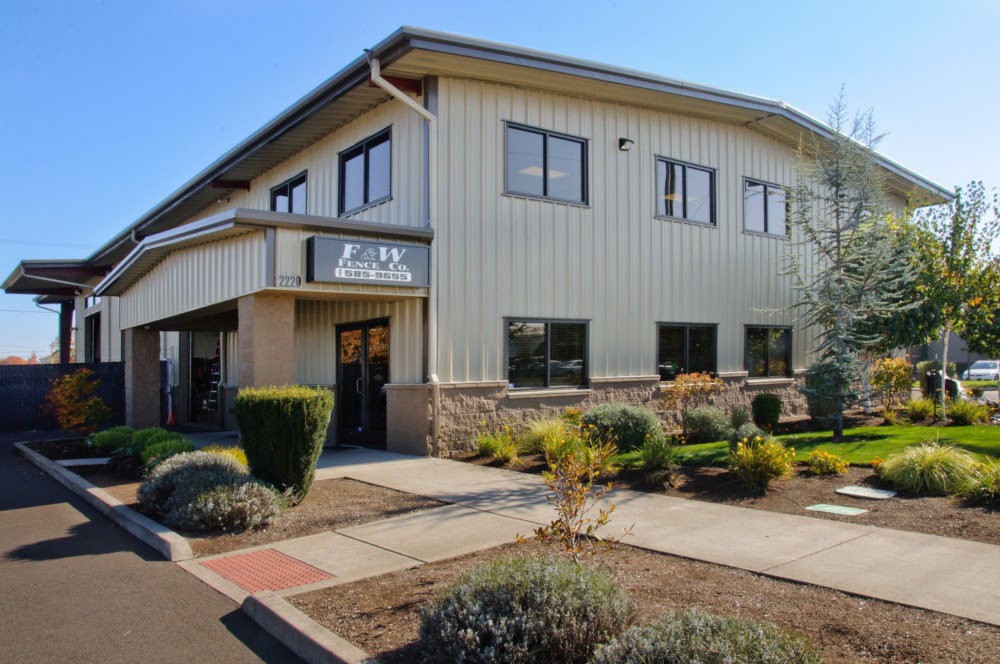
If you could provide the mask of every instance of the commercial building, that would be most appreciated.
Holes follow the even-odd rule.
[[[230,404],[239,386],[293,383],[331,386],[337,393],[332,439],[419,454],[445,454],[468,445],[478,429],[544,410],[622,400],[656,405],[660,384],[685,371],[716,371],[730,387],[722,401],[736,402],[764,390],[783,394],[788,414],[803,406],[794,379],[807,365],[811,334],[795,325],[793,281],[780,270],[790,246],[785,190],[795,182],[795,148],[802,137],[831,135],[828,127],[782,103],[560,56],[404,26],[362,55],[81,261],[24,261],[2,285],[9,292],[34,293],[76,312],[78,360],[125,361],[128,421],[141,426],[159,421],[158,361],[173,359],[177,417],[231,427]],[[880,156],[893,204],[901,209],[907,199],[944,200],[948,191]]]

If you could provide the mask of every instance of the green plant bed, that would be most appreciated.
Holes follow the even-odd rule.
[[[796,450],[795,463],[805,463],[811,451],[822,449],[847,460],[853,465],[868,465],[876,457],[886,458],[892,452],[910,445],[925,441],[937,439],[943,444],[951,444],[975,454],[984,459],[988,457],[1000,458],[1000,427],[988,426],[917,427],[911,426],[881,426],[846,429],[843,441],[834,442],[830,432],[811,432],[778,437],[785,443]],[[678,463],[687,466],[724,466],[728,457],[729,447],[725,441],[693,445],[682,445],[678,451]]]

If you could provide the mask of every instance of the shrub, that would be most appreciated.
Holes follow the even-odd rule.
[[[107,430],[93,435],[90,439],[90,444],[94,447],[102,450],[109,451],[116,450],[129,445],[131,438],[130,433],[112,430]]]
[[[729,446],[731,451],[735,449],[738,443],[752,444],[768,439],[767,433],[752,423],[746,423],[737,429],[731,432],[728,438]]]
[[[191,531],[240,531],[267,526],[281,511],[282,497],[271,487],[254,480],[247,480],[237,484],[224,484],[197,494],[190,502],[177,505],[164,516],[164,523],[170,527]]]
[[[638,449],[648,437],[653,438],[663,437],[663,430],[657,415],[652,410],[640,406],[617,403],[608,403],[592,408],[583,415],[582,424],[586,426],[593,425],[595,436],[608,441],[614,441],[621,450],[630,451]]]
[[[980,505],[994,509],[1000,507],[1000,462],[994,459],[990,459],[974,467],[968,478],[961,481],[956,488],[955,494],[971,505]]]
[[[809,472],[816,475],[829,474],[846,474],[849,466],[850,465],[848,461],[823,450],[815,450],[808,455],[807,461]]]
[[[229,446],[225,447],[217,445],[212,445],[201,448],[202,452],[230,457],[234,459],[244,467],[248,466],[247,458],[243,449],[238,446]]]
[[[105,432],[109,432],[124,433],[130,436],[135,430],[131,427],[123,425],[119,425],[106,429]]]
[[[519,456],[520,447],[511,435],[509,426],[505,425],[496,433],[480,432],[477,437],[476,444],[479,454],[500,462],[507,466],[512,467],[521,463]]]
[[[93,377],[94,372],[86,368],[81,368],[73,372],[52,379],[51,386],[45,398],[44,407],[51,411],[60,427],[68,431],[77,431],[85,435],[91,435],[100,423],[110,418],[111,412],[102,399],[94,393],[101,382]]]
[[[139,455],[142,461],[148,469],[169,457],[178,454],[193,451],[193,446],[190,441],[182,437],[176,437],[159,440],[148,445],[144,448]]]
[[[810,417],[815,420],[823,420],[833,417],[836,413],[836,405],[834,400],[825,396],[833,393],[832,374],[833,369],[830,364],[816,363],[809,368],[805,375],[805,387],[802,391],[806,399]]]
[[[581,425],[583,413],[582,409],[575,407],[568,407],[560,414],[559,419],[566,423],[567,425],[577,427]]]
[[[949,404],[947,411],[947,416],[953,424],[965,426],[984,423],[988,420],[990,413],[989,407],[985,405],[981,405],[971,401],[956,401]]]
[[[667,409],[675,409],[680,412],[684,435],[687,436],[686,419],[689,408],[696,402],[705,400],[709,397],[722,392],[725,388],[725,384],[721,379],[710,374],[696,372],[677,375],[672,383],[663,387],[661,393]]]
[[[664,438],[656,440],[647,439],[639,451],[646,479],[651,483],[669,485],[673,484],[677,468],[678,446],[673,438]]]
[[[772,393],[762,393],[755,396],[751,402],[751,406],[753,421],[761,428],[767,430],[772,430],[778,424],[782,408],[782,404],[780,396]]]
[[[935,411],[935,404],[932,400],[925,398],[920,399],[911,399],[906,402],[905,406],[909,419],[913,422],[917,422],[924,421],[931,418]]]
[[[135,431],[132,435],[132,442],[140,448],[144,448],[156,436],[171,433],[160,427],[152,427],[143,429]]]
[[[561,418],[544,418],[531,420],[519,437],[520,447],[525,451],[531,453],[543,453],[546,439],[557,439],[563,436],[569,424]]]
[[[645,662],[670,663],[693,662],[716,663],[741,662],[759,664],[818,664],[823,661],[820,652],[804,637],[782,629],[771,623],[718,616],[695,609],[670,612],[653,625],[646,627],[632,627],[606,646],[598,650],[592,661],[596,664],[619,664]]]
[[[160,430],[146,436],[141,443],[143,449],[165,442],[180,440],[186,440],[182,434],[176,432],[164,431]]]
[[[877,471],[880,477],[893,483],[896,488],[914,494],[946,495],[957,488],[970,477],[976,466],[976,459],[969,453],[950,445],[940,445],[935,441],[926,441],[899,450],[889,455],[887,459],[878,466]]]
[[[249,471],[233,459],[203,452],[191,452],[173,456],[154,467],[138,489],[137,496],[141,509],[156,516],[161,516],[170,511],[174,506],[186,504],[200,493],[224,485],[236,485],[245,482],[249,477]]]
[[[519,662],[527,664],[582,663],[588,661],[598,644],[606,642],[628,627],[634,617],[634,607],[607,572],[581,568],[568,561],[524,557],[496,560],[479,566],[461,577],[421,611],[419,641],[429,662]]]
[[[766,490],[773,479],[786,475],[790,472],[795,452],[794,448],[787,448],[783,443],[773,440],[763,440],[758,438],[749,443],[738,442],[735,450],[731,450],[728,462],[731,470],[740,478],[751,491],[762,492]]]
[[[882,395],[883,403],[889,408],[894,407],[905,400],[910,393],[913,380],[913,368],[905,358],[883,358],[875,362],[870,370],[871,386]]]
[[[750,409],[744,405],[735,405],[730,411],[729,419],[730,427],[734,430],[738,429],[748,423],[752,423]]]
[[[686,439],[691,443],[697,443],[712,442],[726,439],[731,431],[729,418],[721,409],[711,406],[702,406],[689,410],[685,418]]]
[[[253,474],[283,491],[290,490],[293,503],[300,502],[310,489],[315,475],[315,467],[324,443],[333,405],[333,393],[326,389],[297,386],[242,388],[236,396],[234,410],[239,426],[240,437]]]

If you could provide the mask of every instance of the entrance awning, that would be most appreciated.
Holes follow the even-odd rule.
[[[60,297],[72,297],[84,289],[93,287],[107,273],[107,269],[86,265],[82,259],[69,259],[65,260],[22,260],[3,283],[2,288],[7,294],[25,294]]]

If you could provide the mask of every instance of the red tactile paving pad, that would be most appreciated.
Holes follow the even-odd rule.
[[[263,550],[205,561],[200,564],[239,586],[250,593],[254,593],[264,590],[280,590],[308,584],[333,578],[333,576],[273,549]]]

